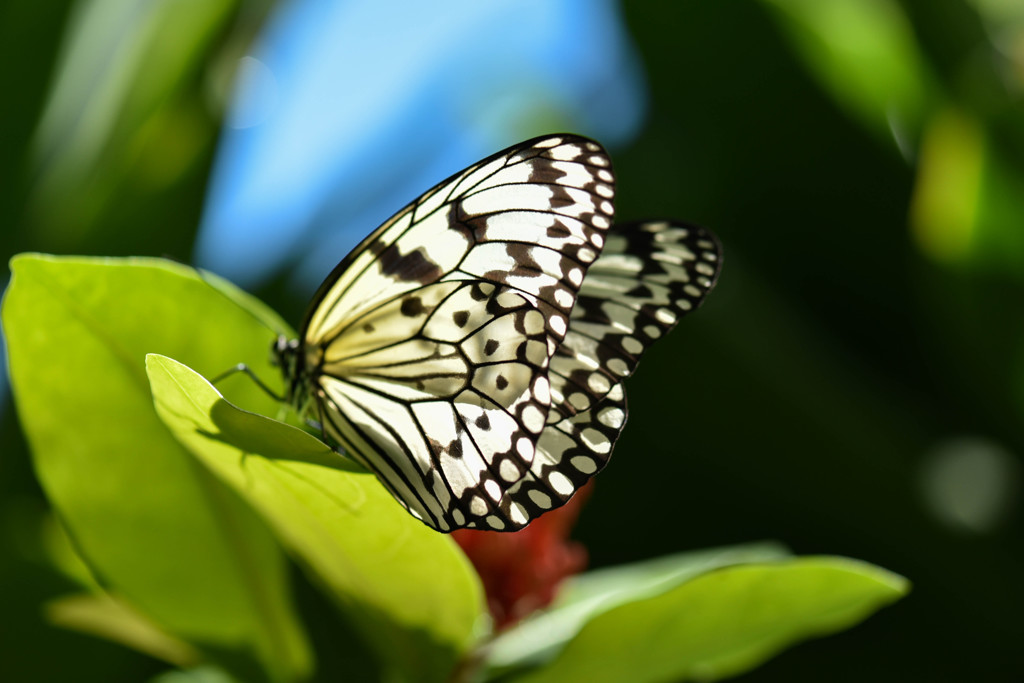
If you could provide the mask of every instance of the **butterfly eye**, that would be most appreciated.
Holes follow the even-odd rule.
[[[278,336],[271,345],[270,350],[270,361],[271,365],[279,367],[284,367],[284,363],[282,362],[282,358],[288,345],[288,339],[283,336]]]

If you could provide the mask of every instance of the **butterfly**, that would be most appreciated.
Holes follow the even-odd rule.
[[[463,527],[513,532],[566,501],[607,463],[628,414],[622,380],[631,374],[644,351],[698,305],[716,282],[721,260],[717,238],[702,228],[675,221],[647,221],[613,226],[614,177],[609,156],[598,142],[568,134],[534,138],[497,153],[436,185],[375,230],[338,264],[316,292],[296,340],[279,337],[272,350],[286,378],[286,399],[303,415],[320,422],[324,435],[373,473],[412,515],[442,533]]]

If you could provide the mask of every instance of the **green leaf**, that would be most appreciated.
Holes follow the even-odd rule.
[[[311,664],[309,650],[290,602],[286,559],[269,529],[244,501],[198,463],[169,433],[153,409],[144,364],[145,354],[154,351],[174,354],[212,374],[242,361],[264,370],[272,335],[248,312],[184,267],[162,260],[66,258],[24,254],[12,260],[12,280],[3,303],[3,324],[7,335],[12,389],[41,483],[93,575],[160,627],[249,679],[294,680],[305,675]],[[275,403],[253,387],[236,384],[236,395],[252,406],[274,407]]]
[[[180,441],[259,510],[301,561],[309,567],[352,617],[353,626],[366,632],[385,666],[393,667],[399,680],[443,681],[470,644],[474,626],[483,613],[481,589],[475,572],[451,538],[429,529],[401,508],[374,476],[351,464],[304,431],[233,407],[205,379],[177,361],[150,354],[147,367],[158,412]]]
[[[209,667],[201,667],[182,671],[171,671],[163,673],[151,679],[149,683],[240,683],[225,672],[215,668]]]
[[[702,573],[722,567],[742,563],[763,562],[789,557],[789,552],[775,543],[757,544],[689,552],[628,565],[588,572],[568,580],[552,606],[502,633],[491,642],[488,648],[486,664],[492,676],[511,669],[538,665],[551,659],[595,616],[619,605],[662,593]]]
[[[48,621],[57,626],[78,631],[110,640],[178,666],[194,666],[200,658],[197,652],[188,644],[169,635],[125,603],[106,593],[81,593],[50,600],[43,608]]]
[[[723,567],[687,577],[687,572],[680,573],[681,582],[671,588],[665,580],[659,593],[624,603],[594,615],[549,663],[512,679],[518,683],[540,683],[573,680],[644,683],[671,680],[717,680],[749,670],[788,646],[804,639],[846,629],[907,592],[907,580],[869,564],[843,558],[813,557]]]

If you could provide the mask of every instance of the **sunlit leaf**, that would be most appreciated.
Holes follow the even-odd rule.
[[[71,542],[64,527],[56,516],[51,514],[43,517],[39,520],[38,529],[39,537],[46,560],[50,565],[68,579],[82,587],[95,591],[103,590],[89,568]]]
[[[713,681],[751,669],[795,642],[848,628],[907,592],[907,580],[868,564],[842,558],[821,557],[708,568],[695,576],[682,572],[678,581],[665,581],[658,590],[593,615],[549,663],[511,678],[518,683],[542,683],[572,680],[599,682]]]
[[[661,593],[707,571],[735,564],[776,560],[790,556],[782,547],[772,544],[750,545],[684,553],[633,564],[593,571],[574,577],[565,584],[552,607],[500,634],[487,648],[487,665],[493,673],[508,669],[540,664],[553,658],[594,617],[617,606]]]
[[[13,276],[3,304],[3,321],[8,340],[12,388],[41,484],[93,574],[160,627],[216,659],[225,657],[248,675],[283,681],[298,679],[310,666],[310,654],[290,603],[286,560],[266,525],[236,494],[207,471],[170,434],[153,409],[144,364],[146,352],[172,353],[213,374],[243,360],[264,368],[271,334],[255,317],[182,266],[152,259],[95,259],[21,255],[12,261]],[[253,387],[236,385],[236,395],[269,410],[276,404]]]
[[[297,555],[314,572],[352,617],[355,629],[364,631],[387,667],[394,668],[402,680],[444,681],[458,657],[469,647],[474,625],[483,612],[480,582],[463,554],[449,537],[431,530],[404,511],[372,474],[338,456],[318,440],[296,428],[240,410],[228,403],[206,380],[182,364],[163,356],[149,355],[147,365],[158,413],[183,444],[258,509]]]

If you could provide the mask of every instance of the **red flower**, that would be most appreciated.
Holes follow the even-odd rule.
[[[583,570],[587,562],[587,554],[583,545],[568,540],[569,533],[590,490],[589,482],[565,505],[541,516],[524,529],[510,533],[464,529],[453,532],[452,536],[470,559],[481,577],[496,630],[501,630],[551,603],[561,582],[566,578]]]

